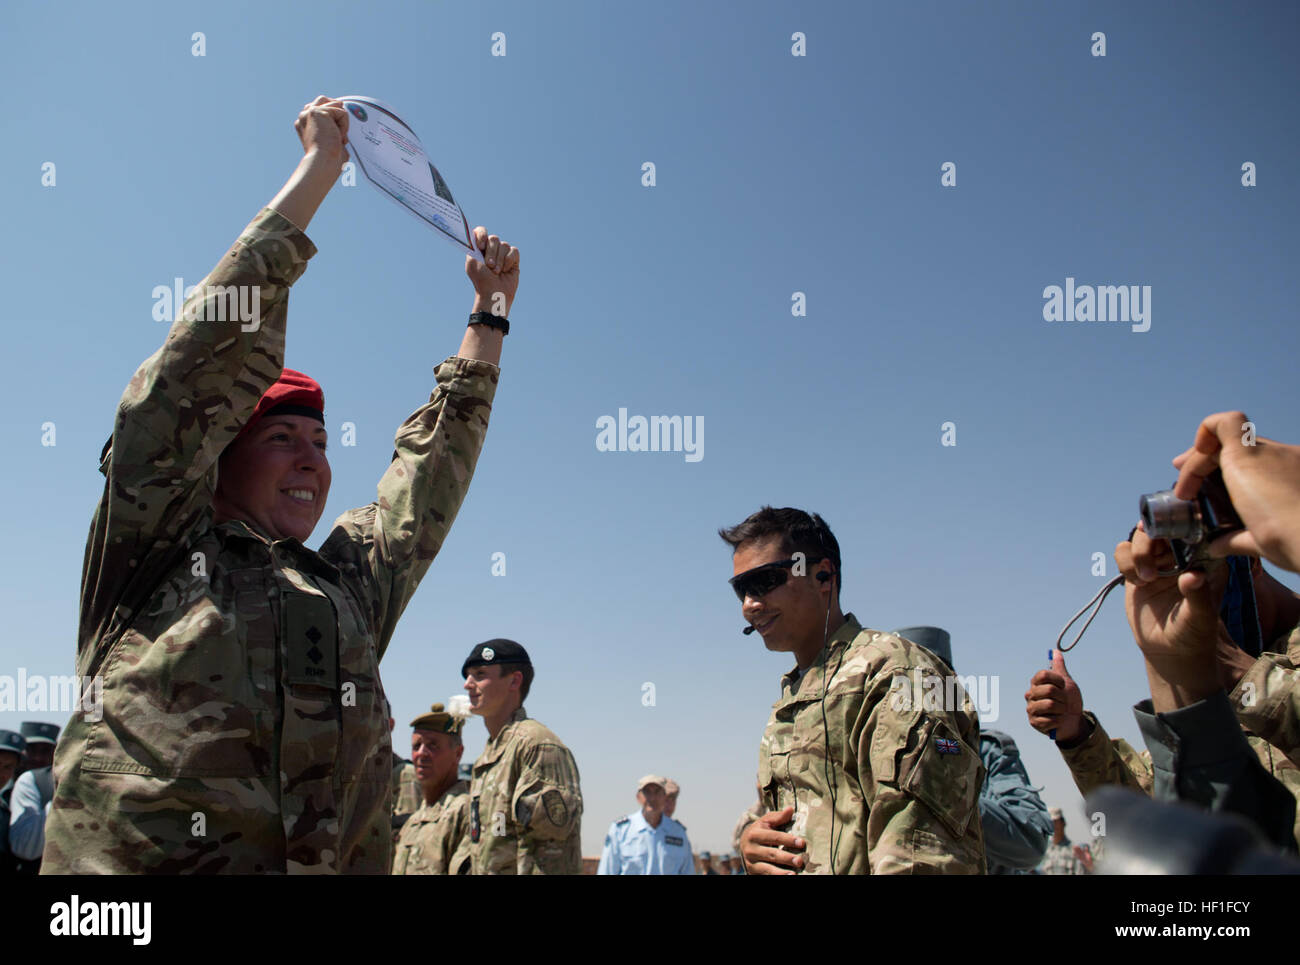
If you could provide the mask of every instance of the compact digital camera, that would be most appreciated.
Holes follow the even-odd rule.
[[[1216,470],[1205,478],[1198,494],[1192,501],[1175,498],[1173,489],[1142,495],[1139,504],[1145,531],[1149,537],[1167,539],[1171,544],[1176,562],[1176,571],[1181,572],[1210,560],[1207,552],[1209,544],[1222,535],[1245,528],[1231,501],[1220,470]]]

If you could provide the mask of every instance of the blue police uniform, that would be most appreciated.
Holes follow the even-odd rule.
[[[661,818],[658,827],[651,827],[639,810],[610,825],[597,871],[599,875],[639,874],[652,875],[685,875],[694,874],[693,854],[685,827],[666,815]]]
[[[985,772],[979,803],[989,874],[1014,874],[1027,873],[1037,866],[1045,853],[1054,831],[1047,808],[1030,782],[1014,741],[1008,734],[988,729],[980,729],[980,753]]]

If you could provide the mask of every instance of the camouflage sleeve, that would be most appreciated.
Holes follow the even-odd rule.
[[[444,868],[449,875],[468,873],[468,867],[462,868],[462,862],[467,866],[471,860],[466,846],[469,842],[470,816],[470,795],[462,794],[457,797],[450,820],[449,832],[443,843]]]
[[[264,391],[278,378],[283,367],[288,292],[317,250],[304,233],[270,208],[263,209],[181,307],[163,345],[134,374],[119,403],[111,438],[100,458],[106,486],[90,530],[83,573],[79,659],[91,641],[101,639],[118,604],[138,586],[151,592],[161,571],[171,562],[166,551],[183,549],[185,536],[200,514],[209,507],[215,487],[215,466],[220,453],[237,435]]]
[[[892,676],[906,676],[905,668],[895,674],[879,673],[865,695],[852,735],[857,758],[859,780],[868,808],[866,843],[871,874],[983,874],[986,868],[982,831],[978,814],[978,797],[984,772],[978,752],[962,739],[962,730],[972,731],[978,740],[977,723],[964,729],[956,714],[889,699]]]
[[[472,844],[469,834],[469,806],[468,798],[465,807],[465,827],[450,859],[448,865],[448,875],[471,875],[472,863]]]
[[[515,819],[524,837],[537,841],[562,841],[570,837],[579,825],[582,809],[579,775],[572,755],[564,745],[552,743],[538,743],[525,750],[521,771],[515,785],[512,803]]]
[[[1148,752],[1137,752],[1123,739],[1111,740],[1093,713],[1085,711],[1085,718],[1092,727],[1091,734],[1075,744],[1056,743],[1082,796],[1086,797],[1096,788],[1103,785],[1117,785],[1129,788],[1151,796],[1154,781],[1153,770]]]
[[[1276,747],[1293,760],[1300,763],[1300,689],[1296,689],[1300,679],[1294,650],[1289,647],[1286,655],[1268,652],[1263,653],[1237,684],[1229,698],[1242,726]],[[1292,635],[1292,641],[1300,637],[1299,627]]]
[[[319,553],[337,566],[370,608],[369,616],[381,658],[388,645],[397,622],[446,537],[466,495],[487,430],[489,414],[500,369],[484,361],[452,357],[435,368],[436,385],[428,403],[415,412],[396,432],[394,457],[378,486],[378,501],[341,515]]]

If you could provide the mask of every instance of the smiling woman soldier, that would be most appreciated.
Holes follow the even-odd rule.
[[[77,670],[103,680],[102,720],[75,714],[60,741],[54,766],[58,785],[48,822],[43,873],[388,873],[390,858],[391,739],[378,665],[406,605],[446,537],[469,485],[485,435],[506,324],[489,313],[494,293],[503,295],[507,313],[518,284],[519,252],[478,227],[474,236],[487,264],[467,257],[466,268],[477,296],[459,354],[437,366],[431,398],[397,430],[394,458],[379,483],[377,501],[339,516],[319,552],[303,546],[321,516],[330,486],[321,387],[310,378],[283,367],[288,292],[316,250],[303,232],[346,161],[347,113],[339,101],[318,96],[295,122],[305,155],[286,185],[248,227],[178,315],[162,348],[141,366],[125,391],[100,466],[107,482],[92,524],[84,562]],[[256,325],[220,321],[214,300],[242,289],[261,307]]]

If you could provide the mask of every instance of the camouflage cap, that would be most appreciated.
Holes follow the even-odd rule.
[[[952,656],[950,635],[947,631],[937,627],[929,626],[916,626],[897,629],[891,632],[915,643],[942,659],[950,669],[954,667]]]
[[[0,730],[0,752],[8,752],[20,755],[24,752],[26,744],[25,740],[19,733],[7,730]]]
[[[496,638],[475,646],[462,666],[462,677],[467,676],[470,667],[500,664],[522,664],[532,667],[527,651],[517,642],[502,638]]]
[[[20,726],[22,735],[27,744],[40,743],[56,743],[59,735],[60,729],[58,725],[40,722],[22,722]]]
[[[638,792],[642,791],[647,785],[653,784],[657,785],[666,790],[667,779],[657,775],[651,774],[642,777],[638,782],[637,787]]]
[[[460,734],[465,719],[449,714],[442,703],[433,703],[430,712],[421,715],[412,720],[410,726],[415,729],[432,731],[456,735]]]

